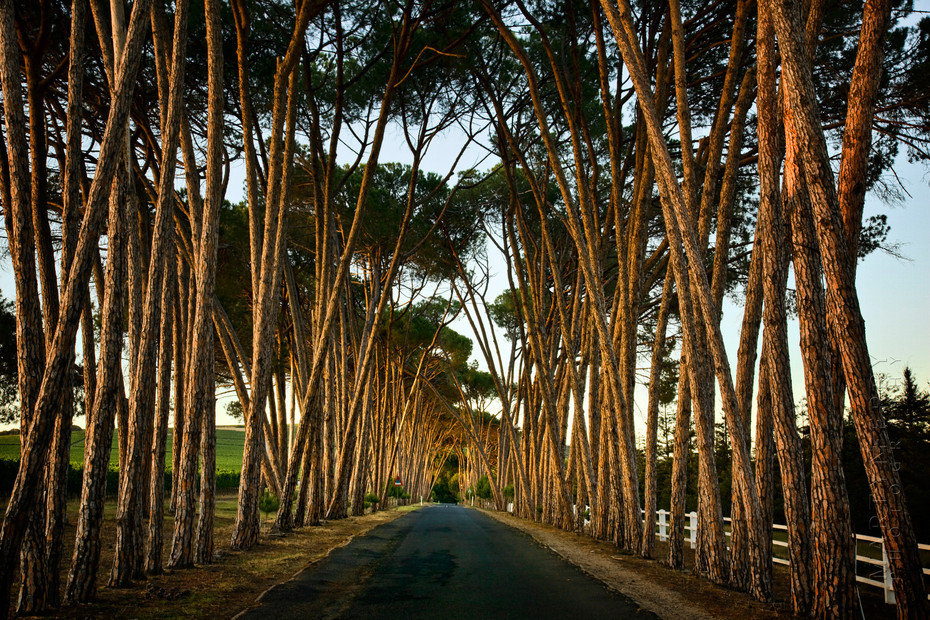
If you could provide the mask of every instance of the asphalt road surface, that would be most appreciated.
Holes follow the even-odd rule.
[[[633,601],[613,591],[538,544],[532,538],[474,510],[452,505],[439,505],[418,510],[376,528],[331,553],[329,557],[300,573],[296,578],[265,592],[260,605],[242,615],[249,619],[286,618],[387,618],[405,620],[416,618],[569,618],[576,620],[612,618],[656,618],[653,614],[640,609]]]

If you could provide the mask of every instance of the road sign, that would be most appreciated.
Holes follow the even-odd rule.
[[[400,477],[397,477],[394,481],[394,486],[402,486],[402,481]]]

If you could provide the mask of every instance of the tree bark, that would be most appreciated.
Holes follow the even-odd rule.
[[[151,449],[145,445],[154,415],[157,372],[151,372],[157,361],[159,328],[164,310],[163,295],[166,276],[166,255],[173,250],[174,206],[175,194],[174,185],[182,110],[187,38],[188,4],[186,0],[180,0],[176,5],[168,107],[166,116],[156,211],[144,310],[140,318],[141,329],[132,372],[130,403],[126,436],[130,439],[127,463],[121,463],[120,490],[117,508],[117,531],[113,565],[109,580],[109,587],[127,587],[133,578],[141,577],[144,570],[142,559],[143,542],[142,515],[146,503],[144,469]]]
[[[146,572],[150,574],[160,574],[163,570],[162,556],[165,488],[165,462],[171,387],[171,375],[173,354],[174,336],[180,313],[180,306],[176,304],[175,294],[177,287],[176,253],[169,251],[165,264],[166,276],[163,282],[163,300],[164,309],[160,328],[158,366],[158,385],[154,434],[154,440],[151,452],[152,472],[149,496],[149,519],[146,560]]]
[[[57,407],[61,390],[70,368],[69,363],[73,354],[75,336],[87,293],[86,283],[104,214],[102,206],[114,174],[122,144],[122,129],[129,112],[130,96],[141,55],[144,31],[143,21],[151,0],[139,0],[133,7],[126,48],[121,56],[120,69],[97,164],[95,177],[90,189],[81,230],[61,307],[61,312],[46,365],[34,410],[33,426],[23,447],[19,471],[0,532],[0,557],[12,557],[18,554],[37,492],[38,470],[47,455],[53,430],[54,412]],[[0,3],[0,27],[3,33],[1,73],[6,103],[13,84],[18,84],[17,76],[9,74],[10,47],[13,43],[12,30],[12,8],[7,1]],[[12,582],[13,564],[5,564],[0,567],[0,616],[6,614]]]
[[[122,398],[121,377],[125,256],[125,177],[121,173],[114,182],[110,204],[110,221],[108,227],[108,241],[99,365],[94,405],[86,432],[82,490],[74,552],[66,586],[65,602],[69,604],[88,602],[96,596],[96,577],[100,559],[102,527],[114,421],[118,398]]]
[[[821,127],[811,69],[803,44],[798,5],[792,0],[773,4],[774,23],[781,51],[786,100],[792,111],[798,141],[806,146],[801,153],[828,290],[829,327],[842,356],[843,370],[848,386],[852,415],[860,441],[864,463],[889,558],[899,617],[926,617],[930,614],[913,527],[900,488],[900,481],[877,393],[865,335],[865,327],[856,293],[850,254],[824,136]]]
[[[199,234],[194,237],[193,273],[196,283],[196,304],[191,329],[193,336],[185,397],[185,428],[180,467],[175,527],[169,564],[171,568],[190,567],[195,560],[194,543],[194,494],[200,444],[204,432],[209,434],[215,423],[214,344],[213,313],[219,217],[222,199],[223,71],[222,35],[220,27],[220,8],[214,0],[205,2],[208,63],[208,120],[206,182],[205,199]],[[201,493],[212,493],[212,487],[205,492],[203,487],[215,481],[215,470],[202,472]],[[198,540],[212,537],[212,521],[206,524],[207,532],[199,531]]]

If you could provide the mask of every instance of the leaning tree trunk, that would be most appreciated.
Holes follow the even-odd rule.
[[[73,558],[66,586],[65,602],[70,604],[88,602],[96,596],[96,580],[100,557],[103,520],[114,420],[118,399],[123,397],[120,383],[122,346],[125,256],[124,213],[126,176],[121,172],[114,182],[110,204],[110,222],[108,228],[108,244],[99,364],[94,404],[86,431],[82,491]]]
[[[180,0],[176,4],[170,91],[165,124],[155,221],[148,276],[147,291],[133,373],[128,432],[129,438],[128,463],[121,463],[120,490],[117,508],[117,532],[113,565],[109,580],[109,587],[127,587],[133,578],[141,577],[144,569],[143,556],[143,511],[146,504],[144,470],[150,453],[145,444],[154,415],[157,372],[153,372],[158,352],[158,337],[162,314],[170,311],[170,307],[163,303],[163,282],[167,280],[166,255],[173,251],[174,205],[175,195],[174,184],[183,100],[188,14],[186,0]]]
[[[671,516],[667,552],[667,564],[674,569],[682,569],[684,565],[684,526],[686,518],[686,499],[688,464],[690,453],[691,399],[688,365],[687,358],[682,358],[679,367],[679,378],[677,394],[676,424],[674,434],[673,459],[671,477],[671,486],[670,509]]]
[[[8,558],[18,554],[38,490],[39,470],[47,455],[53,430],[53,424],[61,390],[67,379],[74,350],[74,341],[87,294],[87,282],[101,226],[105,217],[104,201],[119,162],[124,124],[128,117],[131,92],[140,60],[145,28],[144,23],[150,0],[140,0],[134,4],[125,50],[121,56],[121,70],[118,75],[103,140],[99,152],[95,177],[89,191],[80,235],[61,305],[61,313],[47,360],[34,410],[32,429],[23,446],[20,467],[0,533],[0,557]],[[9,73],[11,59],[15,57],[9,48],[13,45],[11,7],[7,1],[0,4],[0,27],[2,31],[0,50],[0,71],[6,103],[13,84],[18,84],[18,72]],[[0,564],[0,617],[7,612],[14,568],[13,563]]]
[[[774,22],[782,55],[782,63],[787,104],[792,108],[797,140],[806,147],[800,150],[810,196],[828,291],[831,332],[839,346],[854,421],[859,439],[864,463],[889,558],[899,617],[926,617],[930,614],[914,530],[900,487],[900,479],[877,392],[865,335],[865,329],[851,268],[851,260],[825,140],[820,121],[811,69],[803,43],[798,4],[792,0],[773,4]]]
[[[154,437],[151,453],[152,469],[149,497],[149,522],[146,555],[146,571],[150,574],[160,574],[163,570],[162,563],[165,481],[165,462],[171,387],[171,376],[174,340],[174,335],[180,312],[180,306],[175,303],[175,293],[177,289],[176,253],[168,251],[163,297],[164,309],[160,330],[158,365],[158,385]]]
[[[759,67],[758,90],[759,128],[759,172],[761,193],[759,223],[763,251],[765,304],[763,318],[765,327],[763,348],[766,354],[767,390],[772,401],[774,430],[785,501],[785,512],[789,527],[790,576],[793,610],[799,616],[809,612],[811,596],[810,551],[810,511],[802,459],[800,439],[796,427],[787,338],[786,291],[788,272],[788,255],[785,242],[787,221],[783,214],[786,206],[795,206],[801,179],[796,178],[797,166],[791,149],[785,164],[785,195],[783,200],[778,191],[778,173],[781,166],[782,152],[779,143],[775,84],[774,41],[768,10],[763,7],[759,13],[757,50]]]
[[[259,270],[259,276],[253,275],[253,327],[252,374],[250,384],[252,389],[251,410],[247,413],[242,471],[240,476],[238,512],[230,543],[233,549],[249,549],[257,543],[260,527],[258,508],[260,493],[260,464],[264,457],[265,445],[269,438],[264,438],[265,404],[269,393],[271,374],[271,345],[279,306],[277,302],[281,289],[282,263],[285,258],[286,207],[289,196],[289,176],[293,153],[296,86],[297,41],[302,39],[309,17],[307,2],[300,10],[285,57],[279,59],[274,78],[271,150],[265,197],[265,223],[263,231],[259,228],[254,174],[249,176],[250,244],[253,260],[260,255],[260,261],[253,264],[253,270]],[[239,43],[240,55],[244,51],[245,41],[240,35]],[[243,138],[251,149],[252,135],[247,133]],[[275,479],[274,486],[280,486],[280,479]],[[247,91],[242,90],[244,100]]]
[[[196,305],[192,328],[193,338],[187,379],[185,428],[179,476],[179,491],[175,516],[175,529],[169,565],[174,568],[191,566],[195,560],[194,545],[194,495],[198,464],[198,456],[204,426],[209,434],[215,423],[214,342],[213,314],[219,217],[222,200],[222,144],[223,116],[222,112],[223,64],[219,8],[214,0],[205,2],[208,60],[208,119],[206,189],[203,212],[192,258],[193,272],[196,282]],[[201,493],[205,485],[215,481],[215,470],[202,472]],[[206,525],[208,532],[201,530],[199,540],[212,536],[212,521]]]
[[[739,476],[738,484],[743,491],[750,539],[750,554],[751,594],[758,599],[767,600],[770,596],[770,583],[766,581],[763,569],[766,553],[765,544],[762,540],[761,511],[746,442],[747,429],[743,425],[717,317],[719,309],[715,307],[707,278],[700,261],[692,260],[687,263],[687,272],[676,270],[676,281],[680,284],[683,279],[690,276],[696,304],[702,317],[722,398],[723,409],[732,442],[733,457]],[[701,256],[697,234],[678,183],[661,126],[650,95],[652,90],[643,72],[644,61],[637,41],[631,38],[626,28],[632,24],[629,3],[625,0],[621,2],[621,12],[608,0],[601,1],[636,89],[639,108],[642,110],[655,159],[662,206],[670,236],[670,248],[680,267],[684,267],[684,252],[690,257]]]
[[[673,288],[673,277],[669,269],[663,288],[662,298],[658,316],[654,342],[649,382],[647,412],[646,461],[644,478],[645,496],[644,510],[646,526],[643,533],[642,557],[652,557],[654,551],[656,534],[654,524],[654,518],[657,508],[656,494],[659,387],[661,372],[666,353],[666,332]]]
[[[14,7],[9,1],[0,4],[0,77],[2,81],[4,118],[9,146],[4,163],[4,212],[16,287],[16,316],[17,370],[21,433],[24,444],[31,434],[45,358],[46,345],[42,339],[43,326],[36,275],[36,239],[32,212],[36,208],[31,192],[29,157],[27,145],[25,107],[22,99],[20,66],[21,60],[14,20]],[[44,572],[45,564],[43,514],[36,511],[30,501],[23,509],[22,519],[34,514],[27,524],[24,519],[14,542],[17,548],[10,548],[0,572],[0,616],[6,617],[9,603],[9,591],[17,564],[12,558],[20,555],[19,545],[24,534],[26,539],[22,547],[22,581],[20,609],[44,608]],[[32,466],[28,483],[33,495],[41,497],[43,456]],[[21,458],[20,475],[24,473],[26,458]]]
[[[814,584],[813,613],[818,616],[842,617],[853,613],[855,602],[855,544],[851,532],[849,505],[841,462],[843,429],[842,414],[845,387],[841,370],[834,375],[833,394],[834,402],[823,412],[828,414],[817,425],[811,420],[812,453],[814,457],[812,479]],[[885,34],[890,20],[891,4],[888,0],[870,0],[865,3],[858,50],[851,80],[844,130],[838,186],[839,205],[844,221],[850,267],[855,274],[866,186],[861,180],[865,178],[872,133],[872,119],[881,81]],[[835,370],[840,365],[834,354],[831,364]],[[822,300],[822,287],[818,278],[816,284]]]

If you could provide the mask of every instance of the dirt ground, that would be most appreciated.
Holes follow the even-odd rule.
[[[323,558],[331,551],[373,528],[403,515],[414,507],[402,507],[325,523],[320,526],[300,528],[283,537],[264,534],[259,545],[249,552],[233,552],[228,550],[228,543],[235,514],[235,496],[218,499],[215,535],[216,555],[212,564],[189,569],[171,571],[136,582],[130,589],[112,589],[105,586],[112,560],[115,532],[111,522],[104,530],[98,585],[98,597],[94,603],[60,608],[42,617],[62,618],[229,618],[254,605],[263,592]],[[66,529],[65,565],[69,564],[77,515],[69,514],[72,525]],[[164,553],[167,558],[173,527],[173,519],[167,516],[164,523],[165,548]],[[19,584],[14,583],[12,608],[15,608]],[[263,529],[266,533],[271,519],[266,516]],[[111,507],[108,502],[107,521],[112,521]],[[66,578],[66,567],[62,574],[62,583]]]
[[[594,539],[584,534],[564,531],[551,526],[521,519],[507,513],[482,510],[487,515],[526,533],[538,542],[589,574],[636,601],[641,607],[669,620],[720,618],[734,620],[792,618],[787,567],[775,565],[772,603],[761,603],[746,594],[715,585],[691,573],[689,569],[681,571],[672,569],[655,560],[648,560],[621,552],[611,543]],[[860,589],[862,618],[896,618],[895,606],[884,604],[879,590],[865,587]],[[665,558],[666,545],[657,541],[655,557]],[[686,544],[685,557],[686,567],[693,564],[693,554]]]

